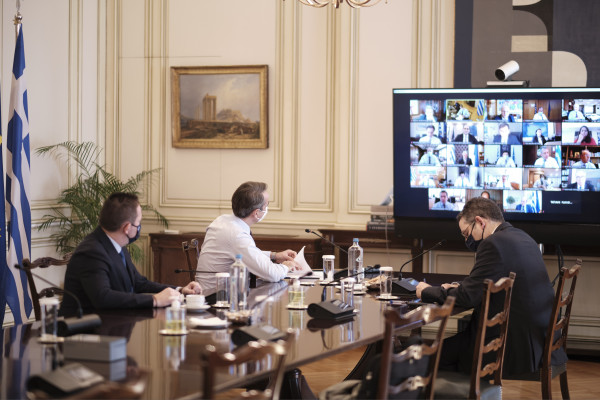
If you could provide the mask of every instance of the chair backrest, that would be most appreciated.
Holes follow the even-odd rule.
[[[198,260],[200,253],[199,243],[198,239],[194,238],[189,241],[191,242],[185,241],[182,242],[182,247],[185,257],[189,271],[195,271],[197,267]],[[195,281],[196,272],[189,272],[190,281]]]
[[[481,304],[478,331],[476,337],[472,366],[469,399],[480,399],[480,382],[482,378],[492,374],[494,385],[502,385],[502,370],[509,317],[512,289],[516,274],[512,271],[507,278],[501,278],[495,283],[487,278],[484,282],[483,287],[484,293]],[[491,295],[504,291],[504,298],[503,309],[495,315],[490,318],[488,314],[490,306],[490,299]],[[499,325],[500,325],[500,335],[486,344],[485,339],[487,329]],[[496,352],[495,361],[482,366],[484,355],[491,352]]]
[[[581,267],[582,261],[578,258],[575,265],[569,269],[563,266],[559,274],[559,279],[557,287],[550,321],[546,338],[544,356],[542,368],[549,372],[551,366],[551,353],[562,346],[566,353],[566,347],[569,323],[573,299],[578,275]],[[565,284],[570,280],[570,287],[566,296],[562,296],[565,289]],[[565,307],[563,316],[559,319],[559,313],[563,307]],[[544,374],[541,376],[549,376],[549,374]],[[555,335],[559,335],[555,341]]]
[[[203,356],[204,366],[204,373],[203,394],[202,398],[207,399],[213,399],[215,395],[214,387],[216,374],[219,369],[253,362],[266,361],[269,356],[272,361],[272,371],[271,378],[268,385],[264,391],[252,390],[243,394],[243,398],[268,399],[279,399],[281,389],[285,370],[285,361],[291,345],[295,339],[295,334],[293,330],[288,330],[284,338],[275,342],[268,342],[263,340],[257,341],[251,341],[229,353],[219,353],[215,347],[211,345],[206,346]]]
[[[433,399],[433,387],[437,371],[445,329],[449,318],[452,312],[455,301],[455,297],[448,297],[442,306],[426,305],[405,314],[393,309],[385,311],[385,330],[377,394],[377,399],[387,399],[390,394],[394,395],[406,391],[422,390],[423,397]],[[436,337],[431,345],[425,344],[413,344],[398,354],[394,353],[393,339],[397,331],[422,323],[428,324],[436,321],[440,321]],[[425,376],[420,375],[420,371],[414,370],[416,375],[409,376],[398,383],[390,384],[393,367],[394,364],[400,369],[402,364],[410,366],[406,370],[407,374],[411,373],[410,365],[419,361],[423,357],[429,357]]]
[[[31,294],[35,318],[37,321],[41,320],[41,314],[39,300],[42,297],[51,297],[57,293],[62,293],[62,290],[54,288],[48,288],[44,289],[38,293],[31,270],[37,268],[47,268],[51,266],[57,266],[66,265],[69,261],[73,253],[67,253],[63,259],[58,259],[50,257],[42,257],[37,259],[32,262],[26,258],[22,260],[22,264],[25,270]]]

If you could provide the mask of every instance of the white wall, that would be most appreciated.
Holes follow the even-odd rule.
[[[357,12],[344,5],[339,10],[309,8],[291,0],[51,0],[26,0],[21,2],[26,54],[32,158],[33,258],[56,255],[49,231],[37,232],[41,217],[56,205],[56,197],[77,175],[77,170],[56,159],[35,156],[35,148],[68,140],[94,141],[105,149],[107,166],[124,179],[144,169],[162,168],[162,173],[144,197],[170,219],[172,230],[201,231],[219,214],[229,212],[231,192],[244,180],[260,180],[269,183],[271,198],[269,217],[255,228],[256,232],[304,235],[304,227],[365,228],[370,204],[379,203],[392,186],[392,87],[451,86],[451,61],[423,72],[417,67],[422,60],[440,60],[452,53],[452,12],[442,0],[391,0]],[[264,150],[176,149],[171,146],[171,97],[170,66],[240,65],[265,64],[269,67],[268,98],[269,148]],[[2,123],[6,127],[14,46],[14,28],[10,21],[15,13],[15,1],[2,1]],[[147,234],[161,229],[150,221],[145,221],[142,239],[150,259]],[[62,281],[61,273],[51,276],[59,285]],[[138,267],[149,275],[148,262]]]

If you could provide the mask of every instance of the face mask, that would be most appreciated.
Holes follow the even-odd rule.
[[[483,233],[485,229],[485,227],[484,226],[482,233],[482,238],[479,240],[475,240],[472,235],[472,234],[469,235],[465,243],[466,247],[473,252],[476,252],[480,243],[483,241]]]
[[[267,214],[268,212],[268,206],[267,206],[264,211],[260,210],[259,211],[263,212],[263,214],[260,218],[259,216],[258,222],[261,222]]]
[[[128,237],[129,241],[129,245],[130,244],[136,241],[140,236],[141,228],[141,224],[137,226],[137,231],[136,235],[132,238]]]

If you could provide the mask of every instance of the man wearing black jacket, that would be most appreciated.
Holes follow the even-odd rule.
[[[113,193],[104,203],[99,218],[99,226],[78,245],[68,264],[65,277],[65,289],[75,294],[80,301],[84,312],[89,312],[104,309],[147,308],[169,306],[174,299],[179,298],[179,292],[172,286],[150,281],[138,272],[126,248],[128,244],[134,241],[139,237],[141,229],[142,211],[137,196],[125,193]],[[61,308],[61,314],[66,315],[74,314],[77,310],[77,305],[71,296],[64,296]],[[191,282],[179,291],[185,294],[202,293],[198,282]]]
[[[528,234],[504,221],[501,210],[493,201],[480,197],[476,197],[467,202],[457,219],[462,234],[469,249],[476,252],[475,263],[468,277],[459,284],[445,284],[435,288],[421,281],[417,287],[417,295],[425,302],[443,303],[447,296],[456,296],[455,307],[474,308],[471,320],[466,330],[444,341],[439,367],[443,369],[447,369],[470,373],[483,293],[483,281],[488,278],[495,282],[502,277],[507,277],[511,271],[516,273],[511,302],[507,340],[504,359],[503,376],[509,376],[532,372],[540,369],[546,333],[550,318],[554,296],[554,292],[543,260],[537,244]],[[504,297],[495,295],[491,298],[490,315],[494,315],[502,310]],[[554,352],[552,365],[566,362],[567,358],[562,348]],[[488,330],[487,342],[498,334],[499,330]]]

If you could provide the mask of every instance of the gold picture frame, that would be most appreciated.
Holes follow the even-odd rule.
[[[199,148],[222,149],[232,148],[263,149],[268,148],[268,142],[267,65],[249,66],[171,67],[172,118],[172,146],[176,148]]]

